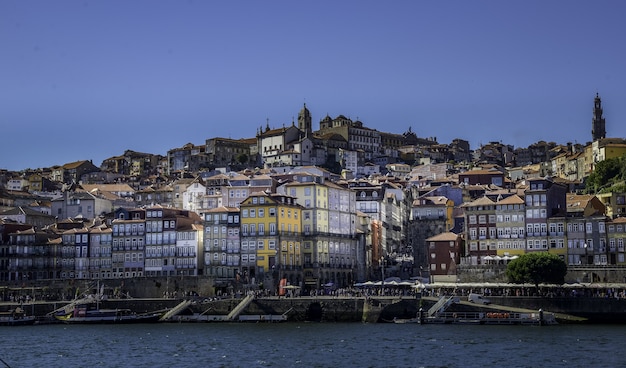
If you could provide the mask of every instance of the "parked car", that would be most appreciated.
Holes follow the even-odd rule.
[[[486,305],[488,305],[492,302],[491,301],[483,296],[483,295],[475,293],[470,293],[468,296],[468,301],[474,303]]]

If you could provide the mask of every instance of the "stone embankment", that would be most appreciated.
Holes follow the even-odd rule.
[[[283,298],[271,297],[254,299],[244,310],[241,315],[286,315],[288,321],[347,322],[373,322],[390,321],[394,318],[414,318],[420,307],[427,311],[438,299],[434,297],[415,298],[381,297],[364,298],[358,297],[319,297],[305,297]],[[491,308],[520,308],[536,311],[540,309],[554,313],[574,317],[569,319],[565,318],[560,322],[580,322],[582,316],[592,323],[626,323],[626,300],[613,298],[565,297],[548,298],[544,297],[505,297],[491,296]],[[169,310],[181,302],[182,298],[132,298],[130,299],[111,299],[100,302],[100,308],[112,308],[129,309],[139,313]],[[241,298],[208,299],[196,298],[190,306],[180,313],[189,315],[200,314],[227,316],[239,303]],[[42,317],[69,303],[69,301],[37,301],[20,304],[28,314]],[[484,307],[467,303],[450,306],[452,310],[478,310]],[[0,311],[9,311],[21,303],[9,302],[1,302]]]

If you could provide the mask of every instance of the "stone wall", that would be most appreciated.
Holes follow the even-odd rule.
[[[577,282],[582,283],[597,282],[620,283],[626,283],[626,267],[614,266],[569,266],[565,279],[565,283],[573,283]],[[457,265],[457,282],[464,283],[484,282],[501,283],[509,282],[505,274],[506,269],[506,265],[497,264],[499,265]]]

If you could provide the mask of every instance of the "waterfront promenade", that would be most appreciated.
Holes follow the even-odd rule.
[[[399,295],[387,296],[337,296],[324,295],[318,296],[279,297],[275,296],[258,296],[240,314],[245,315],[287,315],[287,321],[362,322],[390,321],[394,318],[414,318],[419,308],[427,309],[439,300],[439,296],[403,296]],[[576,297],[502,296],[490,295],[492,304],[484,306],[467,302],[463,297],[459,297],[459,302],[451,306],[451,311],[469,312],[478,310],[490,312],[499,310],[512,312],[544,310],[555,314],[559,322],[620,323],[626,323],[626,299],[618,298],[580,296]],[[131,298],[129,299],[109,299],[101,301],[102,308],[121,308],[130,309],[138,313],[169,310],[179,304],[184,298]],[[189,307],[180,313],[188,315],[203,314],[226,316],[238,306],[243,298],[207,298],[197,297],[192,299]],[[41,318],[71,302],[70,300],[52,301],[35,301],[20,303],[5,301],[0,303],[0,311],[7,311],[20,305],[27,313]]]

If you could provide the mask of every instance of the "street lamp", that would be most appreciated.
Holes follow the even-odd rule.
[[[384,295],[384,282],[385,278],[384,263],[384,258],[382,257],[380,258],[381,274],[381,296]]]

